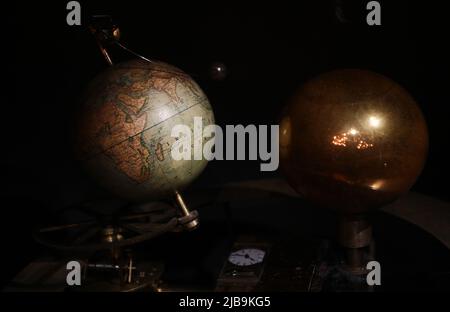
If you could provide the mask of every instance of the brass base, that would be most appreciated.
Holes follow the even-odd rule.
[[[368,220],[366,215],[340,215],[338,221],[338,241],[341,246],[345,248],[345,263],[342,268],[350,273],[357,275],[363,275],[367,273],[366,265],[369,258],[373,256],[373,248],[370,248],[372,241],[372,227]]]
[[[177,190],[175,193],[175,201],[177,205],[180,210],[182,217],[179,218],[179,222],[183,225],[184,229],[190,231],[196,229],[199,225],[198,213],[195,211],[190,211],[187,206],[183,198],[180,193]]]

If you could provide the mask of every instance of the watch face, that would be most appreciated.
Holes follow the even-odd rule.
[[[248,266],[261,263],[263,262],[265,255],[265,251],[264,251],[260,249],[252,248],[249,248],[245,249],[240,249],[231,253],[228,259],[228,261],[237,266]]]

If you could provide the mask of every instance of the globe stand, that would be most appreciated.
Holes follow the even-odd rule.
[[[367,284],[366,276],[370,272],[367,268],[367,263],[374,259],[375,250],[372,235],[372,227],[366,214],[341,214],[337,214],[337,227],[336,234],[337,238],[329,242],[325,241],[319,251],[320,274],[322,282],[322,290],[326,292],[346,291],[369,292],[374,291],[374,287]]]
[[[33,233],[34,239],[39,243],[49,248],[63,253],[69,262],[76,259],[83,264],[83,290],[92,290],[129,291],[147,288],[156,289],[159,278],[163,271],[163,264],[157,261],[137,261],[130,247],[169,232],[178,232],[196,229],[199,224],[197,211],[189,211],[180,193],[176,191],[175,196],[176,206],[161,202],[136,205],[119,206],[110,211],[105,212],[103,208],[110,208],[115,204],[86,204],[64,210],[65,218],[82,213],[86,221],[61,225],[36,228]]]
[[[111,16],[107,15],[94,15],[89,26],[89,29],[94,36],[96,40],[98,46],[102,54],[106,61],[110,66],[114,65],[114,64],[110,55],[105,47],[114,45],[148,62],[152,62],[152,61],[141,55],[133,51],[127,47],[120,43],[119,38],[120,40],[121,35],[119,27],[113,23]]]
[[[345,262],[343,269],[355,275],[363,275],[367,274],[366,263],[367,265],[367,260],[373,258],[374,252],[372,234],[372,227],[368,220],[366,215],[338,215],[338,243],[344,248],[345,256]]]

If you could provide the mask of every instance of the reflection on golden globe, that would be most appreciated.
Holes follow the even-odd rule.
[[[185,125],[194,131],[194,117],[202,117],[203,127],[214,123],[214,115],[208,100],[198,85],[185,73],[176,67],[160,62],[147,62],[143,60],[132,60],[111,66],[93,80],[86,93],[85,105],[78,126],[77,148],[84,165],[88,171],[101,185],[122,197],[133,200],[141,200],[152,199],[171,194],[184,188],[200,174],[207,164],[207,160],[174,160],[171,156],[171,147],[178,138],[170,136],[174,125]],[[202,148],[199,143],[192,148],[192,155],[199,152],[196,148]]]
[[[423,167],[427,155],[428,143],[427,127],[423,115],[411,96],[395,82],[379,74],[367,71],[346,69],[323,74],[303,85],[293,96],[284,111],[280,125],[280,162],[283,172],[294,189],[311,202],[346,213],[361,213],[393,201],[412,186]]]

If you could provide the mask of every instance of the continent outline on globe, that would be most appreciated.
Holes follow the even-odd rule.
[[[205,94],[190,76],[173,66],[160,62],[148,62],[141,60],[132,60],[112,66],[96,77],[88,87],[82,115],[78,126],[77,145],[78,155],[89,172],[103,186],[121,196],[133,199],[140,199],[158,197],[183,188],[199,175],[206,165],[207,160],[195,160],[173,161],[170,156],[170,147],[176,138],[171,138],[171,128],[177,124],[193,124],[194,116],[202,117],[205,126],[214,123],[213,111]]]

